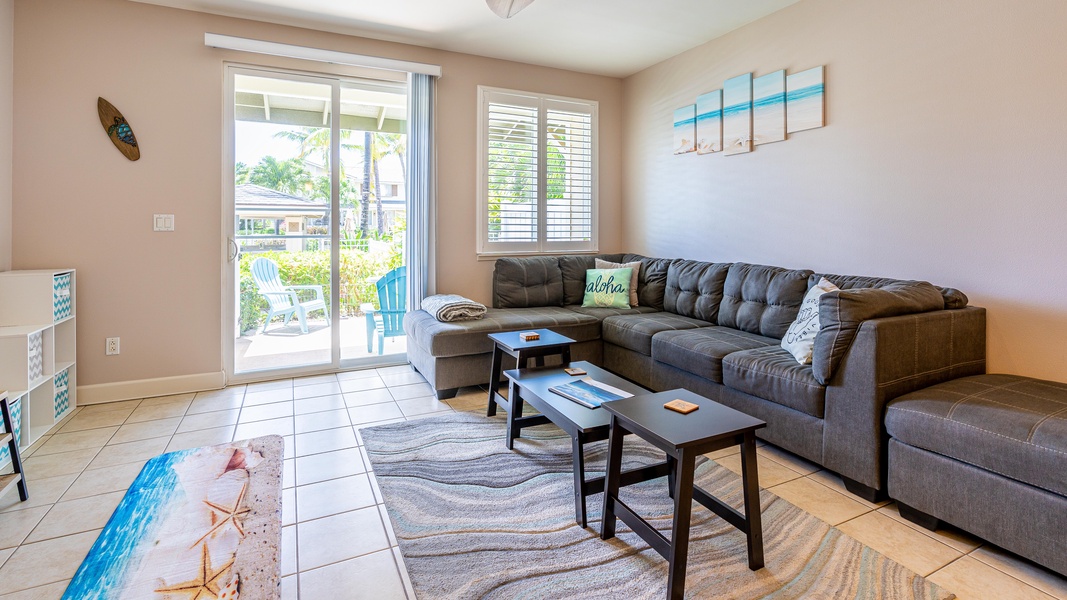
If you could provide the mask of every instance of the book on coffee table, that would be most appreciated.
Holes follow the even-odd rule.
[[[550,391],[591,409],[599,408],[602,403],[634,396],[632,394],[587,377],[567,383],[550,387]]]

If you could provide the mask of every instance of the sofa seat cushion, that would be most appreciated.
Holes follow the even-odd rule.
[[[722,374],[722,362],[724,357],[734,352],[778,344],[778,340],[720,326],[677,331],[665,331],[655,335],[652,340],[652,356],[654,360],[718,383],[723,383]]]
[[[604,341],[639,353],[649,357],[652,353],[652,339],[655,334],[665,331],[692,329],[711,326],[711,323],[667,312],[649,313],[614,316],[605,318],[602,323],[602,337]]]
[[[405,330],[410,340],[436,357],[464,356],[491,352],[494,346],[487,334],[499,332],[546,328],[580,342],[599,339],[600,324],[597,318],[560,307],[540,307],[532,308],[489,309],[481,320],[454,322],[439,322],[423,310],[414,311],[405,315]]]
[[[651,307],[638,306],[626,309],[618,308],[592,307],[583,307],[579,305],[571,305],[563,307],[569,310],[594,317],[601,321],[606,318],[612,316],[639,314],[644,314],[660,312]]]
[[[986,374],[952,380],[901,396],[887,406],[886,425],[889,434],[900,442],[954,459],[1063,496],[1067,496],[1067,407],[1067,384],[1033,379],[1014,375]]]
[[[824,418],[826,388],[815,380],[811,365],[800,365],[791,354],[777,345],[732,353],[722,359],[723,383],[728,387],[801,412],[816,418]]]

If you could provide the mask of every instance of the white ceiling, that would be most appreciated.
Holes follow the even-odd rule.
[[[503,20],[492,13],[483,0],[133,0],[133,1],[380,39],[603,75],[625,77],[797,2],[799,0],[538,0],[511,19]]]

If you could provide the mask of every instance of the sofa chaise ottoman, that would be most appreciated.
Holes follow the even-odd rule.
[[[890,437],[888,486],[890,496],[897,500],[902,516],[933,530],[943,521],[963,529],[1067,576],[1067,384],[1010,375],[988,374],[953,380],[901,396],[889,403],[885,422]]]

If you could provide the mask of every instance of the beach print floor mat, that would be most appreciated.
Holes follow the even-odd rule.
[[[75,575],[63,596],[64,600],[142,599],[163,600],[194,599],[201,600],[264,600],[280,597],[280,542],[283,439],[279,436],[265,437],[163,454],[149,461],[132,484]]]

